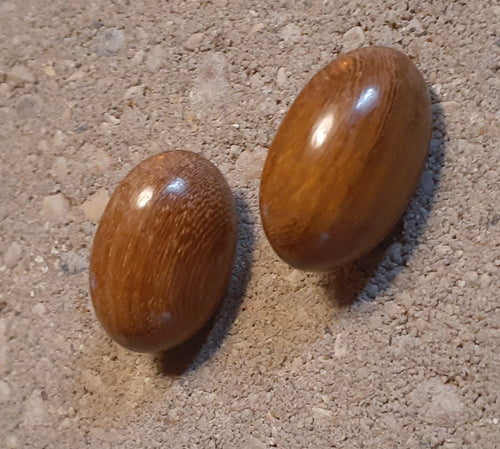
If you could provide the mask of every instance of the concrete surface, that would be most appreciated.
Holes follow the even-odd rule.
[[[500,448],[499,282],[500,256],[499,40],[500,6],[491,0],[451,1],[232,1],[83,1],[1,0],[0,5],[0,447],[5,448],[447,448]],[[382,246],[366,259],[329,275],[307,274],[290,269],[275,256],[262,233],[257,206],[259,176],[266,150],[289,105],[311,76],[342,51],[370,44],[386,44],[406,51],[421,69],[433,92],[434,130],[431,154],[419,189],[404,220]],[[210,327],[182,348],[158,357],[128,352],[110,341],[98,324],[91,308],[87,284],[88,258],[96,223],[115,185],[135,165],[150,155],[169,149],[198,151],[219,166],[239,198],[240,234],[237,263],[227,297]]]

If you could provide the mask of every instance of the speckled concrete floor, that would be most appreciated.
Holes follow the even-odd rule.
[[[231,1],[0,1],[0,446],[8,448],[362,448],[500,448],[499,270],[500,165],[499,128],[500,7],[490,0],[454,1]],[[434,132],[430,157],[418,191],[403,222],[381,248],[365,260],[330,275],[307,274],[288,268],[272,251],[263,234],[257,208],[259,176],[267,148],[290,103],[312,75],[340,53],[360,45],[384,44],[404,50],[419,66],[433,92]],[[191,343],[161,357],[130,353],[109,341],[92,312],[87,285],[89,251],[102,207],[118,182],[134,165],[153,154],[170,148],[201,152],[225,173],[238,199],[240,234],[237,260],[227,297],[211,325]]]

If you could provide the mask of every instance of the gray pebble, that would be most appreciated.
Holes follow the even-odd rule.
[[[81,256],[74,252],[68,252],[61,255],[60,260],[60,266],[62,270],[66,273],[71,274],[76,274],[85,271],[88,267],[88,263],[87,259]]]
[[[125,35],[123,31],[116,28],[106,28],[99,33],[96,38],[96,46],[95,48],[98,55],[105,56],[112,56],[118,54],[121,49],[124,45],[125,41]]]
[[[21,118],[25,118],[34,117],[38,115],[42,109],[43,104],[41,99],[38,95],[34,94],[27,94],[20,97],[16,107],[16,111],[17,115]]]
[[[87,131],[88,128],[87,125],[83,124],[84,125],[81,125],[75,128],[75,132],[78,133],[82,133],[86,131]]]

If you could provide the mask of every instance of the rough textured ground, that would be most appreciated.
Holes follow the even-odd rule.
[[[499,311],[500,255],[499,42],[500,8],[491,0],[451,1],[337,1],[257,2],[230,0],[196,1],[0,1],[0,446],[7,448],[334,448],[500,448],[500,384]],[[431,153],[419,190],[403,222],[383,246],[365,260],[330,275],[306,274],[290,269],[276,257],[263,235],[257,208],[259,176],[266,150],[288,106],[310,77],[338,54],[359,45],[383,44],[402,49],[417,63],[433,91],[434,131]],[[237,195],[241,223],[238,258],[229,292],[211,327],[186,347],[159,357],[130,353],[111,342],[97,323],[91,307],[87,284],[89,252],[101,209],[119,180],[139,161],[168,148],[198,151],[219,166]]]

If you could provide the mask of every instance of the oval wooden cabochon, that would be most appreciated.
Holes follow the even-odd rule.
[[[237,231],[235,204],[231,191],[224,177],[216,167],[201,156],[187,151],[171,151],[152,156],[133,169],[119,185],[108,203],[95,236],[90,264],[90,291],[97,317],[110,336],[120,344],[134,351],[149,352],[164,350],[181,343],[200,330],[215,310],[229,282],[235,251]]]
[[[306,270],[322,271],[351,261],[370,251],[389,233],[403,213],[417,186],[430,145],[432,122],[430,97],[424,79],[413,62],[401,52],[385,47],[368,47],[355,50],[339,57],[315,75],[298,96],[281,125],[270,148],[264,167],[260,193],[260,209],[264,230],[272,246],[279,256],[292,266]]]

